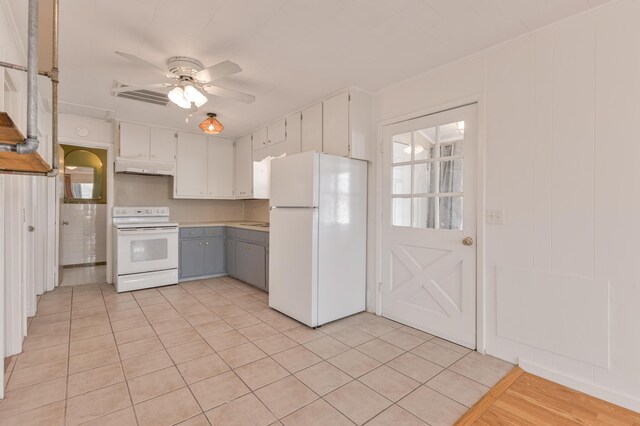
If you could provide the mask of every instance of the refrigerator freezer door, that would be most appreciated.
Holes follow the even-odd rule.
[[[273,207],[318,207],[318,154],[313,152],[302,153],[272,160],[271,165],[271,174],[270,205]]]
[[[314,208],[278,208],[271,210],[270,218],[269,292],[269,306],[311,327],[317,326],[317,283],[318,211]]]

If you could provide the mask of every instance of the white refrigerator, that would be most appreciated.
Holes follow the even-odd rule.
[[[365,310],[366,283],[367,177],[367,162],[312,152],[308,152],[271,160],[269,288],[269,306],[311,327],[315,327]]]

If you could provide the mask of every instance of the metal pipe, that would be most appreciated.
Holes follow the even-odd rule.
[[[13,144],[0,143],[0,150],[3,151],[17,152],[19,154],[27,154],[35,152],[38,148],[39,142],[37,138],[38,102],[37,84],[38,72],[38,0],[29,0],[28,19],[28,46],[27,71],[27,137],[23,143]]]
[[[0,67],[16,70],[20,71],[27,72],[28,68],[25,66],[10,63],[2,61],[0,61]],[[48,71],[40,70],[38,72],[39,75],[50,78],[52,74]]]
[[[52,115],[51,119],[52,133],[52,169],[47,176],[53,177],[57,176],[59,172],[58,125],[58,87],[59,81],[58,58],[58,52],[59,30],[58,26],[59,18],[59,0],[53,0],[53,11],[52,64],[50,75],[52,87]]]
[[[16,153],[23,154],[31,153],[37,150],[39,144],[38,137],[38,95],[37,90],[38,86],[37,82],[38,74],[38,30],[39,0],[29,0],[28,29],[27,94],[27,136],[24,143],[16,145]]]

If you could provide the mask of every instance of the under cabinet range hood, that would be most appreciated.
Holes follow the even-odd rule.
[[[174,176],[175,174],[175,164],[171,162],[160,162],[145,160],[139,160],[123,158],[116,158],[115,165],[115,173],[123,173],[145,175]]]

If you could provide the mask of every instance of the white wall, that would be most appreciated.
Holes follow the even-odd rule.
[[[481,137],[485,145],[485,209],[505,209],[506,224],[485,226],[485,343],[487,353],[520,364],[535,373],[640,412],[640,287],[638,269],[640,230],[640,145],[637,135],[640,124],[640,27],[640,1],[618,1],[501,45],[455,63],[386,88],[375,94],[375,122],[392,122],[394,118],[415,116],[470,99],[479,99]],[[518,285],[532,297],[527,301],[510,289]],[[594,313],[589,323],[575,324],[574,318]],[[541,334],[539,329],[541,323],[552,324]],[[498,282],[496,270],[508,271]],[[524,324],[523,328],[508,327],[509,323]],[[603,311],[609,315],[594,317]],[[527,308],[517,311],[512,306]]]

